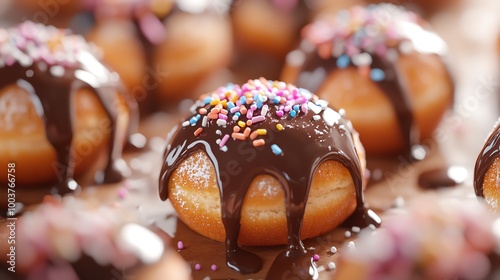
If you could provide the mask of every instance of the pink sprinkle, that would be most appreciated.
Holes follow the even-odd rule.
[[[197,271],[201,270],[201,266],[198,262],[196,265],[195,263],[195,270]]]
[[[238,107],[234,107],[231,109],[230,110],[231,113],[235,113],[239,111],[241,109]]]
[[[228,135],[230,134],[226,134],[222,139],[219,145],[221,147],[225,146],[226,143],[230,136]]]
[[[320,258],[321,257],[317,254],[314,254],[313,257],[313,261],[318,261]]]
[[[182,241],[178,241],[177,245],[178,249],[179,250],[183,250],[184,249],[184,245]]]
[[[255,105],[251,105],[251,110],[253,111],[257,109],[257,106]]]
[[[264,121],[265,119],[265,117],[261,115],[262,116],[257,116],[252,118],[252,122],[253,124]]]
[[[219,116],[219,119],[227,120],[227,116],[223,114],[219,113],[218,118]]]
[[[306,115],[308,111],[308,107],[306,103],[303,103],[301,106],[301,111],[305,113]]]
[[[217,270],[217,266],[214,264],[212,264],[211,267],[212,271],[216,271]]]
[[[122,199],[126,198],[128,194],[128,190],[126,188],[122,187],[121,186],[118,190],[118,197]]]
[[[282,111],[277,111],[276,113],[278,117],[282,117],[284,114],[284,112]]]
[[[289,112],[291,110],[292,106],[291,105],[287,105],[288,106],[285,106],[284,110],[286,111],[284,112]]]
[[[248,119],[251,119],[253,116],[253,109],[252,111],[251,109],[247,111],[247,115],[246,115]]]

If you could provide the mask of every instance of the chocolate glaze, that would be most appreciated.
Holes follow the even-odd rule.
[[[418,180],[418,184],[421,188],[430,190],[433,189],[445,188],[454,187],[462,184],[465,177],[461,177],[454,176],[453,172],[449,172],[455,167],[446,167],[444,168],[440,168],[434,169],[424,172],[420,174]]]
[[[119,83],[110,78],[111,71],[103,75],[95,69],[81,65],[77,67],[66,67],[62,77],[52,75],[44,62],[36,62],[28,66],[23,66],[16,62],[11,66],[0,67],[0,88],[15,84],[28,92],[37,109],[38,114],[44,121],[47,139],[55,150],[57,158],[53,168],[57,171],[58,181],[55,185],[56,191],[61,194],[71,192],[78,186],[73,177],[75,166],[70,152],[72,145],[75,113],[72,104],[75,92],[86,87],[96,94],[108,115],[110,122],[111,138],[109,143],[108,162],[104,170],[104,175],[101,183],[111,183],[120,181],[123,177],[121,171],[117,169],[116,162],[121,160],[121,153],[123,146],[124,131],[120,131],[117,126],[117,120],[119,113],[116,104],[117,100],[115,95],[117,92],[125,98],[129,104],[133,102],[120,87]],[[96,77],[101,83],[92,85],[78,78],[77,71]],[[27,71],[32,71],[32,75],[27,75]],[[134,107],[130,107],[133,115]],[[101,63],[98,67],[104,67]]]
[[[380,88],[382,92],[386,94],[394,109],[398,120],[405,147],[405,151],[410,159],[414,160],[411,154],[411,148],[419,144],[419,131],[415,122],[410,97],[407,86],[403,78],[400,74],[396,61],[390,61],[377,55],[371,54],[372,62],[372,67],[381,69],[385,72],[386,78],[376,83]],[[320,71],[327,73],[339,70],[336,63],[337,57],[333,57],[323,60],[316,52],[312,52],[300,70],[299,76],[297,80],[297,85],[308,89],[315,92],[321,87],[324,79],[308,79],[304,78]],[[349,67],[357,67],[351,64]]]
[[[310,111],[294,118],[288,117],[276,119],[277,106],[268,104],[269,110],[265,121],[251,126],[257,129],[266,129],[268,133],[265,138],[266,142],[279,144],[284,153],[280,155],[273,154],[269,145],[254,148],[250,140],[241,141],[229,140],[226,144],[228,151],[224,152],[216,143],[218,130],[229,132],[236,122],[230,119],[225,129],[210,121],[198,137],[193,136],[197,126],[179,126],[175,128],[164,155],[164,163],[160,176],[160,197],[165,201],[168,197],[168,184],[173,173],[181,162],[200,149],[205,152],[214,166],[220,191],[222,219],[226,234],[226,260],[228,266],[244,274],[254,273],[261,269],[262,261],[258,256],[240,248],[237,243],[240,227],[240,216],[243,200],[250,184],[256,175],[267,174],[273,176],[281,183],[285,196],[288,232],[288,245],[284,256],[278,256],[271,270],[270,279],[283,272],[278,266],[291,267],[297,263],[310,258],[300,238],[301,227],[313,175],[320,164],[328,160],[336,160],[343,164],[350,172],[354,183],[357,197],[357,208],[351,220],[362,228],[370,224],[379,225],[380,221],[376,215],[372,216],[364,206],[362,173],[354,142],[353,133],[350,122],[333,110],[327,108],[332,126],[324,120],[312,121],[314,113]],[[228,172],[234,170],[235,161],[244,173]],[[279,121],[286,129],[281,131],[275,127]]]
[[[477,158],[474,171],[474,184],[475,192],[477,196],[483,196],[483,186],[484,180],[486,173],[494,162],[500,155],[500,123],[497,123],[492,133],[490,134]]]

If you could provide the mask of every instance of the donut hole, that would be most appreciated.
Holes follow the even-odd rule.
[[[398,118],[389,99],[376,83],[360,73],[356,68],[351,67],[343,69],[338,69],[330,73],[317,92],[319,96],[339,108],[345,109],[347,118],[351,120],[355,128],[360,134],[361,140],[368,154],[379,155],[395,154],[404,150],[404,144]],[[439,56],[416,53],[400,55],[397,64],[398,73],[404,85],[408,91],[413,110],[416,126],[420,133],[420,140],[430,138],[452,101],[453,95],[453,85],[446,68]]]
[[[19,186],[41,185],[53,183],[58,179],[55,171],[56,165],[56,152],[46,137],[44,122],[37,113],[31,98],[27,92],[16,85],[9,85],[0,90],[0,164],[5,167],[10,162],[16,162],[16,181]],[[76,91],[72,104],[75,109],[74,137],[72,146],[75,165],[75,175],[78,176],[84,173],[94,166],[101,153],[105,151],[109,141],[110,129],[110,122],[107,114],[94,92],[85,88]]]
[[[488,169],[485,175],[483,183],[483,195],[486,202],[493,210],[498,211],[500,210],[500,187],[499,189],[500,183],[500,159],[496,158],[492,164]]]
[[[202,151],[198,151],[181,162],[170,178],[168,189],[168,195],[181,220],[192,229],[202,235],[221,242],[225,240],[225,231],[221,219],[220,196],[214,167],[207,155]],[[354,212],[356,205],[356,194],[351,175],[343,165],[335,161],[326,161],[319,166],[314,175],[305,212],[304,221],[301,234],[302,239],[315,237],[336,227]],[[287,232],[285,198],[282,187],[276,178],[266,174],[255,176],[249,187],[243,203],[241,217],[241,228],[239,238],[239,243],[244,245],[257,246],[287,244]]]

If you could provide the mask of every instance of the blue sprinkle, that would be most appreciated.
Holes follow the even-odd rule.
[[[298,112],[300,111],[300,106],[299,105],[295,105],[291,108],[294,108],[292,109]]]
[[[350,63],[350,59],[347,55],[343,54],[345,55],[341,55],[337,60],[337,67],[341,69],[346,68]]]
[[[279,97],[275,97],[273,100],[274,104],[279,104],[281,99]]]
[[[241,96],[240,98],[240,102],[243,104],[247,103],[246,102],[246,96]]]
[[[198,122],[201,118],[201,115],[199,114],[198,113],[195,117]]]
[[[197,123],[198,120],[194,115],[189,121],[190,124],[193,125]]]
[[[297,115],[297,111],[293,110],[291,110],[289,114],[290,114],[291,117],[295,117]]]
[[[275,155],[281,155],[283,154],[282,150],[278,145],[274,144],[272,144],[271,147],[272,150]]]
[[[234,88],[234,84],[233,83],[229,83],[225,86],[227,90],[233,90]]]
[[[236,112],[235,114],[238,118],[242,115],[241,114],[240,112]]]
[[[260,109],[263,105],[262,99],[261,101],[260,99],[256,101],[258,102],[256,104],[258,109],[259,108]]]
[[[213,99],[212,97],[206,97],[203,102],[204,102],[205,105],[210,103]]]
[[[378,68],[373,68],[375,69],[371,69],[370,73],[370,77],[373,81],[377,82],[381,81],[385,79],[385,75],[384,71]]]
[[[235,104],[231,101],[227,103],[228,108],[231,109],[235,107]]]

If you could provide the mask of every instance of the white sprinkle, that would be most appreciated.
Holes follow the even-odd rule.
[[[372,61],[372,57],[367,53],[362,53],[358,55],[355,55],[352,59],[353,63],[357,66],[364,66],[371,65]]]
[[[368,227],[373,230],[376,230],[376,226],[372,224],[371,223]]]
[[[27,70],[26,72],[26,76],[29,77],[33,77],[34,73],[33,70]]]
[[[65,69],[61,66],[55,65],[50,68],[50,73],[54,76],[58,77],[62,77],[64,75],[65,71]]]
[[[344,234],[346,238],[352,237],[351,236],[351,232],[349,231],[345,231],[345,234]]]
[[[216,134],[218,135],[222,135],[222,132],[220,130],[216,130]]]
[[[317,270],[319,272],[323,272],[325,269],[326,268],[322,265],[318,267]]]
[[[308,102],[308,108],[314,112],[315,114],[319,114],[322,110],[321,107],[311,102]]]
[[[359,228],[361,227],[353,226],[351,229],[351,231],[355,233],[359,233],[361,229]]]
[[[186,127],[190,125],[190,122],[188,121],[184,121],[182,124],[183,127]]]
[[[216,142],[217,146],[218,145],[221,143],[221,139],[217,139]]]
[[[321,106],[321,107],[324,111],[328,106],[328,102],[324,100],[320,99],[321,100],[316,101],[316,105]]]
[[[336,264],[334,262],[330,262],[329,264],[328,262],[328,268],[329,270],[333,270],[336,269]]]
[[[330,251],[333,255],[334,254],[337,252],[337,248],[334,246],[333,245],[330,249]]]
[[[228,147],[226,146],[224,146],[220,148],[223,152],[227,152],[228,151]]]
[[[317,115],[314,115],[313,118],[316,122],[317,121],[321,119],[321,116]]]
[[[232,119],[233,121],[237,121],[238,120],[238,116],[237,115],[233,115]]]
[[[202,120],[202,126],[205,127],[207,126],[208,119],[207,116],[204,116]]]
[[[266,115],[268,111],[268,107],[269,106],[265,105],[262,107],[261,114],[262,116],[266,116]]]
[[[350,241],[347,246],[349,249],[353,249],[356,248],[355,243],[352,241]]]

